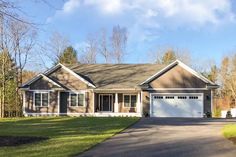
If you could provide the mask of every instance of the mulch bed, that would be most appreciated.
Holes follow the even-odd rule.
[[[50,138],[44,137],[38,137],[22,136],[0,136],[0,147],[9,146],[20,146],[18,145],[33,143],[38,142],[49,139]]]
[[[236,144],[236,137],[229,137],[231,138],[227,138],[235,144]]]

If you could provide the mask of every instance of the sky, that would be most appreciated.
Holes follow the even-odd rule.
[[[72,45],[80,52],[81,48],[86,44],[86,40],[89,34],[94,34],[104,28],[110,33],[113,26],[119,25],[127,28],[128,35],[127,52],[124,63],[145,63],[150,61],[150,52],[154,51],[161,47],[173,47],[187,50],[192,54],[192,59],[195,63],[200,65],[204,62],[213,62],[218,65],[220,64],[222,57],[236,51],[236,3],[230,0],[148,0],[59,0],[51,0],[46,3],[39,0],[17,0],[17,3],[27,15],[27,18],[39,24],[38,40],[42,42],[47,41],[50,37],[51,33],[56,31],[66,36],[70,39]],[[101,58],[98,62],[102,62]]]

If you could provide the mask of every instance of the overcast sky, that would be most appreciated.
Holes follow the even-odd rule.
[[[147,62],[149,57],[148,52],[157,49],[158,47],[171,46],[184,49],[188,49],[192,54],[195,61],[203,61],[210,60],[215,61],[217,65],[224,55],[236,50],[236,17],[235,2],[228,0],[140,0],[50,0],[48,5],[37,0],[18,0],[18,3],[24,11],[28,14],[28,18],[33,20],[34,22],[42,24],[40,27],[39,38],[40,41],[46,41],[52,31],[57,31],[68,37],[71,41],[73,46],[79,50],[82,46],[86,44],[86,39],[88,34],[98,32],[102,27],[110,31],[114,25],[119,25],[127,28],[128,34],[128,39],[127,56],[125,62],[130,63],[140,63]]]

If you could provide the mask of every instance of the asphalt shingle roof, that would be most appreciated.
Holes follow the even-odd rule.
[[[130,88],[134,88],[147,79],[165,67],[163,65],[155,64],[79,64],[71,67],[69,68],[85,79],[94,84],[97,88],[104,89],[109,89]]]

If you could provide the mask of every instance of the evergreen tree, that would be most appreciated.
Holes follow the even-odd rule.
[[[59,57],[58,62],[59,63],[61,63],[67,65],[72,65],[78,63],[77,54],[76,50],[71,46],[67,47]]]
[[[16,76],[17,72],[16,67],[7,50],[3,50],[5,51],[0,52],[0,71],[1,69],[0,76],[0,103],[1,117],[4,117],[6,112],[8,113],[12,113],[14,111],[20,112],[21,110],[20,111],[21,108],[19,104],[20,101],[16,101],[19,100],[19,96],[17,92],[17,78]]]

